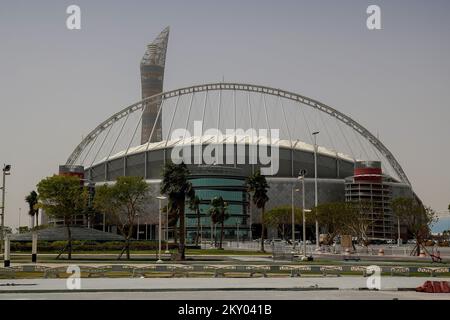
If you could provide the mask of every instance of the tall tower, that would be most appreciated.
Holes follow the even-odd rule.
[[[148,45],[140,66],[141,76],[142,98],[144,99],[159,93],[163,92],[163,85],[165,64],[169,33],[169,27],[166,27],[152,43]],[[146,106],[142,117],[141,144],[145,144],[149,141],[152,130],[156,120],[157,122],[153,134],[151,138],[151,142],[162,141],[162,112],[157,120],[158,109],[160,106],[160,102],[154,102]]]

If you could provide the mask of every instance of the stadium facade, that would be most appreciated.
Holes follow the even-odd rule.
[[[208,214],[209,204],[214,197],[222,196],[228,204],[230,218],[225,221],[225,239],[242,240],[260,237],[261,215],[251,202],[245,187],[245,179],[257,170],[267,167],[267,163],[253,162],[251,157],[253,150],[260,150],[262,145],[275,146],[278,170],[267,177],[269,187],[267,209],[294,204],[297,208],[302,206],[299,175],[300,170],[306,170],[305,183],[305,204],[307,209],[315,206],[315,150],[317,157],[317,195],[318,203],[367,200],[374,204],[370,219],[374,222],[368,235],[373,239],[394,239],[398,237],[397,224],[390,207],[392,199],[401,196],[414,196],[405,173],[390,151],[366,129],[344,114],[315,100],[283,90],[245,84],[209,84],[163,92],[164,68],[169,32],[167,27],[148,48],[141,63],[142,93],[143,100],[115,114],[100,124],[77,146],[65,165],[60,168],[60,173],[77,172],[86,180],[96,184],[111,183],[120,176],[143,176],[151,187],[152,196],[144,216],[140,216],[139,239],[157,239],[158,210],[158,197],[162,169],[165,163],[173,160],[174,149],[181,148],[191,173],[190,179],[201,202],[201,231],[203,239],[209,239],[219,232],[212,224]],[[344,124],[360,137],[364,138],[382,160],[369,158],[362,159],[294,137],[296,126],[300,126],[294,114],[283,115],[287,137],[278,139],[254,137],[247,135],[221,135],[207,134],[203,129],[200,135],[177,137],[172,135],[174,119],[179,115],[188,128],[192,120],[191,110],[195,96],[204,93],[206,97],[198,104],[203,105],[203,121],[210,92],[218,92],[217,113],[217,129],[220,125],[220,114],[234,113],[234,129],[242,116],[237,109],[236,94],[242,92],[247,95],[254,93],[261,96],[261,114],[265,115],[265,129],[273,129],[270,123],[280,112],[280,105],[276,103],[274,116],[270,116],[267,110],[266,96],[273,96],[278,100],[288,100],[296,104],[303,104]],[[131,114],[140,112],[141,115],[135,124],[134,134],[140,125],[142,136],[133,146],[134,136],[118,152],[112,152]],[[197,222],[195,213],[188,210],[186,228],[188,241],[194,239]],[[111,138],[113,146],[103,157],[98,157],[114,124],[120,129],[117,138]],[[199,154],[199,150],[213,155],[215,159],[213,163],[205,161]],[[185,111],[180,111],[179,102],[184,95],[189,97]],[[273,228],[268,230],[268,238],[279,238],[278,231]],[[248,128],[252,124],[251,101],[248,96],[249,114]],[[231,99],[226,102],[224,96],[227,91],[232,93]],[[167,105],[170,99],[176,100],[171,110]],[[310,240],[315,239],[312,228],[307,235]],[[383,171],[385,165],[390,167],[393,175]],[[233,150],[232,162],[228,161],[229,150]],[[93,160],[85,163],[90,154],[95,154]],[[164,112],[173,116],[163,121]],[[164,234],[168,231],[171,238],[171,229],[167,230],[164,220]],[[93,225],[102,229],[101,220]],[[300,238],[301,227],[297,226],[298,234],[296,238]],[[114,226],[108,226],[107,230],[115,231]],[[124,119],[124,125],[118,123]]]

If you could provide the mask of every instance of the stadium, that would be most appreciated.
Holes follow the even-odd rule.
[[[201,201],[201,238],[211,239],[217,231],[212,225],[208,213],[209,204],[214,197],[222,196],[228,205],[229,218],[225,223],[225,239],[249,240],[261,237],[261,213],[251,202],[245,186],[245,178],[261,168],[270,186],[267,209],[293,204],[297,207],[302,208],[302,184],[299,178],[300,172],[305,172],[305,209],[312,208],[315,204],[335,201],[370,200],[374,207],[369,218],[374,221],[369,232],[370,239],[394,239],[398,237],[398,227],[390,206],[392,198],[415,196],[406,174],[392,153],[377,137],[359,123],[335,108],[303,95],[260,85],[233,83],[218,83],[202,84],[163,92],[164,72],[169,31],[167,27],[147,48],[141,63],[142,100],[120,110],[102,122],[88,134],[74,150],[60,170],[60,174],[75,174],[96,185],[113,182],[118,176],[142,176],[151,187],[152,199],[148,204],[147,214],[140,216],[135,235],[139,239],[158,239],[158,199],[162,168],[167,161],[185,161],[191,173],[190,179]],[[196,230],[196,219],[193,212],[188,211],[186,227],[188,242],[194,238]],[[277,230],[268,229],[267,238],[278,238]],[[164,233],[171,237],[173,226],[167,226],[164,219]],[[102,229],[106,224],[99,219],[93,223],[95,228]],[[314,239],[314,229],[307,232],[307,239]],[[115,226],[107,225],[106,230],[116,233]],[[296,229],[300,238],[301,228],[299,224]]]

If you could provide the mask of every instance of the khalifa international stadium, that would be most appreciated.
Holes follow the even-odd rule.
[[[174,154],[179,154],[191,172],[190,179],[201,202],[201,226],[202,238],[209,239],[213,231],[208,213],[211,198],[222,196],[228,205],[229,218],[225,222],[225,238],[249,240],[261,237],[261,213],[251,202],[245,186],[245,179],[258,169],[267,170],[266,177],[270,187],[267,209],[293,204],[300,209],[303,203],[299,173],[305,171],[305,209],[314,207],[315,203],[361,200],[371,200],[372,208],[368,218],[374,220],[368,233],[371,239],[396,239],[398,227],[391,208],[393,198],[415,196],[406,174],[392,152],[373,134],[356,121],[333,107],[301,94],[264,86],[239,83],[209,83],[167,91],[163,89],[167,47],[169,39],[169,28],[165,28],[147,48],[140,64],[142,89],[142,99],[108,117],[89,133],[85,137],[69,156],[66,164],[60,167],[60,173],[78,174],[96,185],[114,182],[118,176],[143,176],[151,188],[152,195],[146,214],[139,217],[139,227],[135,233],[137,239],[157,239],[159,208],[157,199],[163,166],[168,161],[174,161]],[[188,243],[194,239],[196,231],[196,215],[187,210],[186,230]],[[115,225],[105,225],[99,218],[92,227],[116,233]],[[278,238],[277,230],[268,229],[267,238]],[[266,158],[256,157],[263,146],[267,146]],[[312,227],[307,234],[307,239],[315,239]],[[172,233],[171,228],[163,222],[165,232]],[[297,228],[300,239],[301,225]]]

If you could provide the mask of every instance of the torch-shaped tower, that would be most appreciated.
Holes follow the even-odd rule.
[[[152,43],[148,45],[140,66],[141,74],[142,98],[144,99],[159,93],[163,92],[163,85],[165,64],[169,33],[169,27],[166,27]],[[147,143],[151,137],[151,142],[162,141],[162,111],[158,119],[157,118],[160,102],[156,101],[146,105],[142,119],[141,144]],[[153,136],[151,133],[154,126]]]

